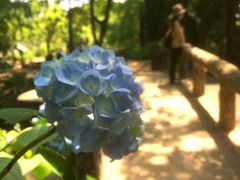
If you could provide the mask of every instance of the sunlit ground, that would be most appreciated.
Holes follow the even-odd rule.
[[[219,103],[218,94],[220,87],[216,80],[215,81],[214,77],[208,77],[211,83],[208,83],[206,87],[205,85],[205,94],[199,98],[198,99],[199,101],[205,108],[212,117],[215,122],[218,123],[219,117]],[[240,95],[238,94],[236,94],[236,126],[234,130],[230,132],[228,136],[231,140],[236,146],[240,147],[240,110],[239,112],[240,106]],[[190,80],[186,83],[189,89],[192,89]]]
[[[102,176],[102,180],[138,180],[179,179],[211,179],[237,179],[240,177],[238,171],[240,166],[239,161],[235,155],[236,152],[232,149],[225,134],[215,126],[214,122],[211,124],[211,118],[202,112],[200,104],[204,104],[213,118],[218,119],[217,92],[215,83],[208,85],[204,96],[199,99],[199,104],[186,98],[191,95],[186,87],[191,88],[188,80],[183,83],[186,85],[167,85],[167,79],[166,72],[151,72],[147,63],[139,64],[131,61],[130,66],[132,66],[137,77],[136,80],[144,83],[144,91],[142,95],[142,99],[146,110],[142,117],[145,122],[145,133],[144,138],[139,148],[138,152],[130,155],[121,160],[117,160],[111,163],[107,157],[103,157]],[[240,133],[237,127],[229,136],[235,143],[240,142]]]

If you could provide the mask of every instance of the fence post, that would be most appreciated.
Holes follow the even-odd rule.
[[[193,61],[193,94],[197,96],[198,97],[203,95],[204,94],[205,78],[205,71],[203,66]]]
[[[234,129],[235,125],[235,92],[229,86],[229,85],[222,83],[220,83],[219,102],[220,107],[219,118],[219,126],[224,129],[227,133]]]

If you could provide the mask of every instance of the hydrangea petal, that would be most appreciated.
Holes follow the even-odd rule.
[[[63,108],[61,112],[62,112],[63,118],[70,122],[75,124],[77,126],[85,126],[93,123],[91,119],[87,116],[85,116],[91,113],[92,113],[89,109],[82,107],[66,107],[64,108]]]
[[[123,133],[124,130],[129,127],[130,124],[132,119],[132,116],[130,112],[125,112],[127,113],[123,113],[112,123],[111,128],[111,132],[115,134],[120,135],[122,133]]]
[[[88,51],[85,51],[81,52],[82,53],[78,56],[78,60],[81,62],[83,62],[87,63],[92,59],[91,55]]]
[[[56,126],[56,131],[61,135],[71,140],[73,140],[76,135],[80,133],[80,127],[75,125],[75,124],[69,121],[67,121],[64,119],[58,119],[57,128]]]
[[[130,68],[127,66],[123,64],[119,64],[116,66],[116,70],[117,74],[121,76],[126,75],[130,75],[131,76],[132,75],[132,71],[131,68]]]
[[[80,135],[75,135],[73,140],[71,144],[73,152],[78,153],[79,153],[81,149],[80,140]]]
[[[85,93],[91,96],[95,96],[99,95],[100,92],[102,88],[102,81],[100,76],[98,72],[91,70],[84,72],[81,76],[79,84],[79,88]]]
[[[143,91],[142,84],[135,82],[133,82],[130,87],[129,89],[131,90],[131,94],[135,96],[138,95],[140,95]]]
[[[76,96],[73,97],[74,102],[74,106],[86,106],[90,105],[90,106],[94,103],[94,99],[90,96],[87,95],[80,90],[78,90]]]
[[[113,66],[117,66],[121,64],[124,65],[126,65],[126,63],[123,57],[116,57],[112,58],[112,60]]]
[[[81,151],[86,152],[88,152],[99,151],[103,143],[105,142],[109,135],[109,131],[102,129],[98,129],[90,130],[86,128],[82,133],[81,131],[80,142],[81,142],[80,145]],[[89,128],[91,128],[90,126]]]
[[[140,140],[136,139],[132,139],[129,143],[128,148],[129,152],[135,152],[138,148],[138,146],[140,142]]]
[[[128,67],[125,65],[120,64],[120,65],[118,64],[114,70],[114,72],[116,75],[112,80],[111,84],[114,89],[123,88],[129,88],[133,82],[134,80],[132,76],[132,70]]]
[[[51,82],[52,76],[54,73],[53,63],[49,62],[47,62],[41,65],[41,70],[34,78],[34,85],[37,86],[46,86]]]
[[[132,108],[133,104],[133,100],[130,94],[130,91],[128,89],[122,88],[123,89],[118,89],[111,92],[109,96],[112,100],[115,106],[117,111],[120,112],[122,112],[128,109]]]
[[[120,159],[125,155],[129,153],[128,151],[128,147],[129,143],[131,140],[131,136],[128,131],[125,130],[122,134],[118,135],[113,135],[110,137],[108,139],[103,145],[103,149],[102,147],[104,154],[105,154],[113,160],[116,159]]]
[[[110,118],[115,116],[115,111],[113,101],[105,96],[106,95],[101,95],[97,97],[95,105],[96,111],[100,116],[104,117],[108,117]]]
[[[144,129],[144,125],[142,120],[141,119],[139,114],[135,113],[131,114],[133,115],[133,118],[130,125],[129,131],[134,138],[141,138],[143,137]]]
[[[59,81],[64,83],[66,84],[73,85],[77,84],[77,82],[80,77],[82,73],[81,69],[80,69],[76,66],[72,64],[67,63],[69,64],[64,64],[61,68],[57,67],[55,69],[56,76]]]
[[[111,126],[111,125],[114,121],[115,120],[114,117],[99,116],[95,116],[96,123],[95,123],[98,128],[107,129],[105,130],[110,130]]]
[[[79,56],[81,55],[81,51],[80,53],[79,49],[76,49],[73,51],[68,55],[64,54],[66,53],[60,52],[62,56],[64,61],[67,61],[74,60]]]
[[[123,77],[125,76],[119,76],[117,74],[113,79],[112,78],[111,85],[113,89],[126,88],[130,88],[128,87],[132,84],[133,80],[132,76],[127,76]]]
[[[103,52],[104,51],[103,48],[100,47],[96,45],[93,45],[93,46],[89,48],[85,48],[85,50],[91,52],[89,53],[99,52]]]
[[[74,86],[70,86],[72,85],[65,84],[59,81],[56,81],[53,85],[53,91],[52,95],[51,100],[57,103],[58,104],[62,104],[73,97],[77,92],[77,88]]]
[[[40,75],[36,75],[35,78],[34,85],[37,86],[45,86],[49,84],[51,79],[52,78],[46,77],[44,77]]]
[[[45,106],[44,113],[48,121],[52,123],[58,120],[59,116],[59,110],[61,109],[60,106],[59,106],[56,104],[50,101],[46,101]]]
[[[44,101],[48,99],[50,98],[48,97],[51,97],[53,93],[53,88],[52,84],[50,84],[46,86],[36,86],[36,89],[35,87],[38,96],[41,97],[43,97]]]

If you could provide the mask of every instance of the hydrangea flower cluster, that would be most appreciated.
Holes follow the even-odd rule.
[[[44,62],[41,66],[41,69],[35,77],[34,82],[38,96],[42,97],[45,103],[44,114],[50,123],[56,123],[58,133],[70,140],[72,148],[74,152],[93,152],[98,151],[102,148],[103,152],[112,159],[119,159],[128,154],[136,151],[143,135],[144,127],[143,122],[140,117],[140,114],[143,110],[139,95],[141,94],[142,90],[141,84],[135,82],[132,71],[126,64],[123,58],[115,56],[114,52],[110,50],[105,50],[98,46],[93,46],[82,51],[77,49],[68,55],[62,54],[62,58]]]

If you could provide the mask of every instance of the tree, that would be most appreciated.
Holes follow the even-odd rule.
[[[20,40],[24,36],[23,32],[23,28],[28,26],[28,22],[27,20],[31,15],[30,8],[28,4],[20,1],[13,1],[13,2],[9,0],[0,0],[0,40],[1,38],[0,45],[0,51],[4,54],[6,54],[7,50],[12,46],[13,46],[16,41]]]
[[[71,0],[68,0],[69,5],[69,9],[67,14],[68,24],[68,51],[70,52],[74,49],[73,34],[73,9],[71,7]]]
[[[189,3],[187,8],[190,14],[191,14],[196,18],[194,19],[198,19],[198,25],[199,45],[200,47],[217,54],[221,56],[223,56],[225,47],[224,40],[224,5],[223,1],[215,0],[210,1],[206,0],[194,0],[193,2]]]
[[[112,8],[108,26],[108,32],[105,39],[107,40],[105,42],[107,46],[115,47],[121,50],[125,50],[125,48],[128,52],[130,49],[135,49],[140,46],[139,45],[139,35],[140,27],[139,29],[140,24],[139,17],[139,10],[142,4],[142,0],[128,0],[123,3],[113,3],[113,7]]]
[[[36,18],[37,27],[41,28],[40,29],[41,36],[45,35],[45,44],[46,42],[47,53],[49,53],[53,47],[51,47],[52,42],[53,40],[57,43],[55,40],[57,39],[61,39],[61,35],[62,37],[64,34],[64,30],[66,25],[65,14],[64,10],[60,8],[58,4],[54,3],[55,4],[48,4],[47,0],[45,8],[43,5],[39,16],[40,17],[36,17],[37,19]],[[60,37],[56,37],[57,36],[58,36]]]
[[[225,21],[225,37],[226,41],[225,54],[225,58],[229,60],[234,63],[234,62],[235,56],[234,58],[235,53],[235,49],[234,47],[236,43],[235,42],[236,22],[235,15],[237,10],[238,4],[239,3],[238,0],[224,0],[225,6],[224,10],[225,17],[224,15]]]
[[[107,0],[106,5],[104,16],[103,20],[99,20],[95,15],[95,13],[94,4],[95,0],[90,0],[90,15],[91,21],[92,35],[94,39],[94,43],[100,45],[102,45],[107,29],[109,17],[110,10],[112,6],[112,0]],[[96,21],[100,27],[99,30],[99,36],[97,36],[97,34]]]

